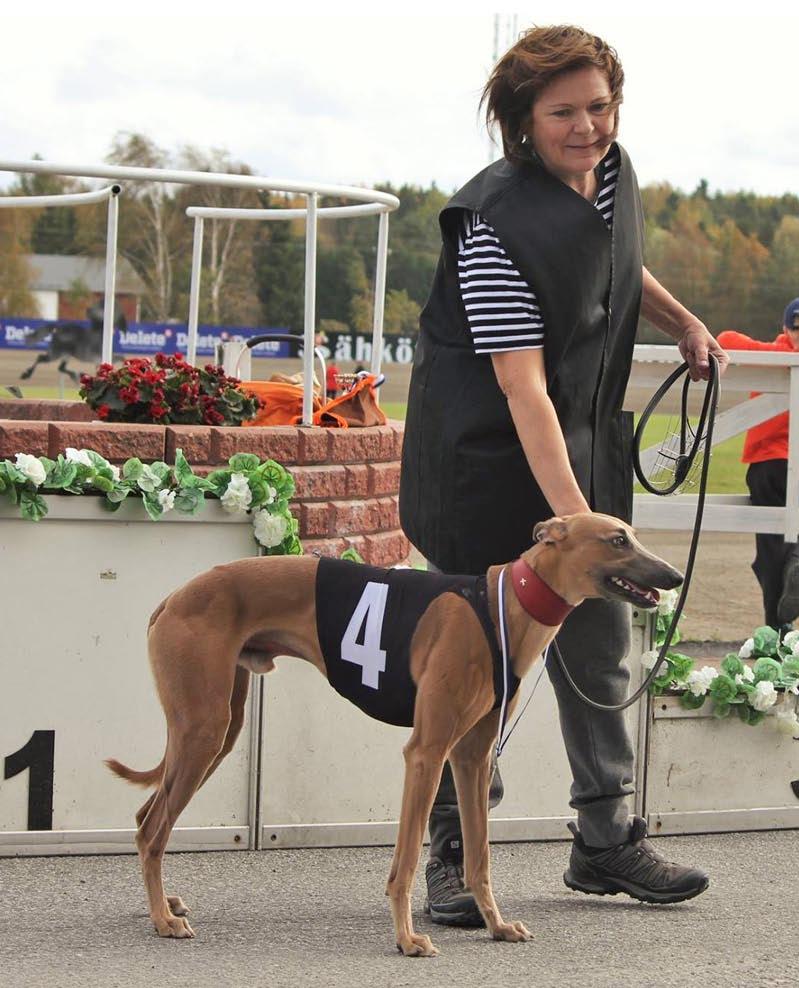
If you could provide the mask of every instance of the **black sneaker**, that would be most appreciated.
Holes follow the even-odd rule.
[[[783,591],[777,606],[777,616],[781,625],[790,625],[799,615],[799,559],[795,556],[790,556],[785,564],[783,576]]]
[[[462,863],[450,862],[432,856],[427,863],[425,874],[428,894],[424,904],[424,911],[434,923],[451,926],[468,927],[484,927],[485,923],[474,898],[470,892],[465,890]]]
[[[565,884],[572,889],[589,894],[612,895],[623,892],[638,900],[649,903],[674,903],[689,899],[702,893],[709,886],[709,878],[703,871],[668,862],[657,852],[647,839],[646,821],[639,817],[634,817],[628,842],[609,848],[589,848],[584,842],[576,826],[570,822],[568,826],[574,835],[569,866],[563,875]]]

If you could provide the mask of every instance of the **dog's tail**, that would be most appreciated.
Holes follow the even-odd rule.
[[[147,788],[157,785],[162,776],[165,762],[165,757],[161,761],[155,768],[145,771],[137,771],[126,766],[114,759],[109,759],[105,760],[105,764],[111,772],[124,779],[132,784],[141,786]]]

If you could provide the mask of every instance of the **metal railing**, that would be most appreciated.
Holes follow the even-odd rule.
[[[204,219],[209,217],[233,220],[287,220],[303,217],[306,225],[304,327],[304,376],[303,425],[312,423],[313,380],[313,360],[316,314],[316,245],[319,219],[379,215],[375,284],[371,370],[379,374],[381,360],[388,235],[388,214],[399,207],[399,199],[390,193],[354,186],[331,185],[258,176],[127,166],[66,164],[41,161],[0,161],[0,171],[133,181],[285,192],[305,195],[307,204],[306,209],[226,209],[210,207],[188,207],[187,212],[195,221],[188,331],[188,361],[195,363],[198,320]],[[113,250],[111,254],[111,209],[109,205],[109,232],[106,263],[106,299],[103,334],[103,360],[111,363],[113,344],[113,308],[116,256],[116,205],[113,209]],[[100,200],[107,195],[116,204],[119,186],[113,194],[107,190],[50,197],[0,197],[0,204],[8,207],[66,205]],[[319,208],[320,197],[331,197],[355,200],[359,204]]]

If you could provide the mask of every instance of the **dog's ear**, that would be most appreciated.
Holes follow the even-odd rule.
[[[542,542],[546,544],[553,544],[566,538],[567,534],[567,525],[560,517],[554,517],[545,521],[537,523],[533,532],[533,537],[535,542]]]

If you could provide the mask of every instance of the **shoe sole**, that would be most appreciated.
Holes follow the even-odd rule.
[[[570,889],[592,895],[615,895],[621,893],[626,894],[639,901],[651,904],[668,904],[682,902],[695,897],[704,892],[709,886],[709,879],[699,886],[686,892],[674,893],[656,893],[644,892],[634,886],[628,886],[623,883],[606,884],[579,882],[570,877],[568,871],[563,874],[564,882]]]
[[[485,928],[485,922],[482,916],[479,912],[471,912],[451,913],[441,912],[431,907],[428,901],[425,901],[423,909],[424,913],[429,916],[432,922],[439,925],[468,928]]]

